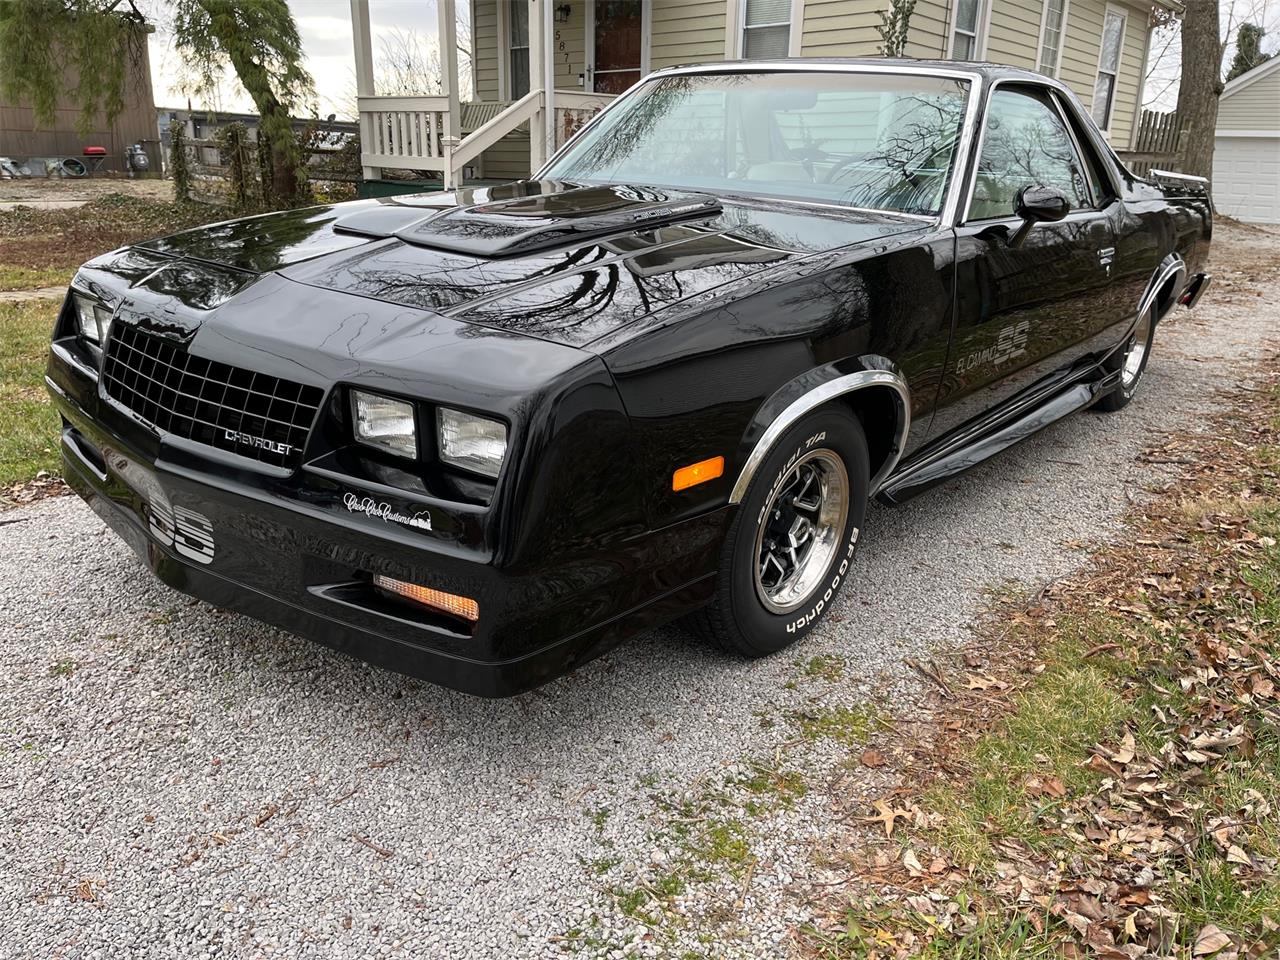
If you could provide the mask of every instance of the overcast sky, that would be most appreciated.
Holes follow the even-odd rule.
[[[349,0],[289,0],[301,34],[307,68],[315,80],[319,115],[333,113],[344,114],[355,89],[353,44]],[[433,0],[370,0],[371,23],[375,53],[379,35],[397,30],[415,30],[420,36],[433,42],[436,35],[436,9]],[[155,101],[158,107],[185,107],[188,98],[183,86],[182,58],[172,50],[171,36],[162,21],[149,41]],[[252,112],[253,104],[238,86],[228,80],[224,82],[219,104],[193,103],[196,108]]]

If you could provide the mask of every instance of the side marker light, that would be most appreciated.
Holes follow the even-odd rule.
[[[717,478],[723,475],[724,469],[724,456],[717,456],[679,468],[673,473],[672,486],[673,491],[680,491]]]

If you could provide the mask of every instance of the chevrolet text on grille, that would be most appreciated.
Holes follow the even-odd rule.
[[[264,449],[282,456],[286,456],[295,448],[290,444],[277,442],[264,438],[250,435],[228,429],[224,433],[225,439],[232,442],[238,443],[259,449]]]

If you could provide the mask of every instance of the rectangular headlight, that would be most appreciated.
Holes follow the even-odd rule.
[[[358,442],[403,457],[416,458],[418,454],[414,409],[412,403],[358,390],[352,390],[354,436]]]
[[[498,476],[506,452],[507,440],[506,426],[498,421],[443,407],[437,410],[439,459],[443,462],[493,478]]]
[[[78,335],[91,342],[101,344],[105,342],[107,330],[111,317],[111,311],[87,296],[75,292],[72,296],[76,317]]]

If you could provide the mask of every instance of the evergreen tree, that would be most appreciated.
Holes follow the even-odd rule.
[[[1245,73],[1269,59],[1271,55],[1263,53],[1260,48],[1265,32],[1260,26],[1245,21],[1240,26],[1237,32],[1236,52],[1227,75],[1227,82]]]

